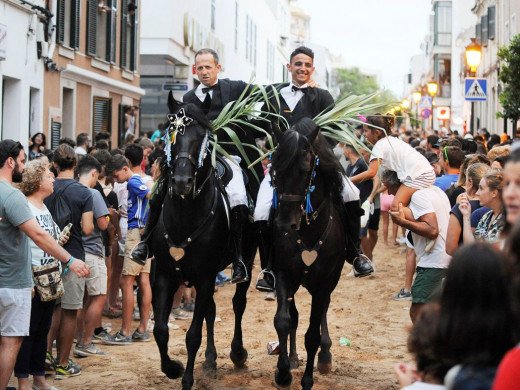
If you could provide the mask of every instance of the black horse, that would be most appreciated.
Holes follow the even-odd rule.
[[[340,174],[341,168],[325,140],[319,133],[319,129],[310,119],[305,118],[283,134],[272,160],[272,183],[274,190],[273,204],[275,208],[274,221],[274,246],[273,269],[276,278],[277,310],[274,321],[279,340],[279,353],[275,381],[279,387],[289,387],[292,380],[290,369],[299,367],[296,349],[296,335],[298,316],[294,296],[300,285],[306,287],[312,297],[310,324],[305,336],[305,345],[307,353],[307,363],[301,383],[303,389],[311,389],[313,385],[313,369],[316,352],[321,347],[318,357],[318,370],[323,373],[330,372],[332,365],[330,349],[331,341],[328,332],[326,316],[332,292],[338,283],[345,260],[346,248],[344,228],[341,222],[342,200],[340,196],[342,181]],[[290,334],[290,355],[287,354],[287,339]]]
[[[161,369],[171,379],[177,378],[183,374],[182,389],[190,389],[194,384],[193,374],[195,358],[201,343],[203,321],[206,320],[207,332],[207,346],[203,366],[205,374],[216,377],[216,349],[214,343],[214,324],[216,309],[213,297],[217,272],[230,265],[229,246],[229,210],[223,189],[211,160],[211,152],[207,150],[211,125],[201,110],[194,105],[177,103],[170,94],[168,105],[171,114],[177,114],[179,125],[175,142],[171,147],[170,163],[164,166],[163,173],[167,178],[168,194],[164,199],[162,213],[153,237],[153,244],[155,256],[155,275],[152,287],[152,302],[155,320],[154,334],[161,356]],[[167,325],[174,294],[181,283],[193,285],[197,293],[195,308],[192,323],[186,335],[186,344],[188,355],[186,372],[180,362],[171,360],[168,355],[169,334]],[[233,307],[235,314],[235,329],[230,356],[235,365],[242,366],[249,356],[243,346],[241,321],[246,305],[246,293],[250,282],[236,284],[236,290],[233,300]],[[256,249],[256,241],[251,223],[244,233],[242,253],[250,275]]]

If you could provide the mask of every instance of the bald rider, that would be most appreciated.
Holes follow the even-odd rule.
[[[247,168],[247,163],[240,158],[240,154],[234,145],[224,144],[233,140],[223,131],[219,136],[219,142],[223,148],[240,166],[228,160],[233,176],[225,189],[227,193],[231,209],[231,224],[230,231],[233,241],[233,268],[232,283],[248,282],[249,276],[241,253],[243,228],[248,219],[248,200],[241,167],[247,169],[249,193],[255,201],[259,187],[259,183],[252,172]],[[195,55],[195,71],[201,84],[183,95],[183,102],[193,104],[199,107],[211,121],[216,119],[223,109],[229,102],[238,100],[244,90],[248,88],[248,84],[242,81],[237,81],[226,79],[219,79],[218,75],[221,70],[218,54],[212,49],[206,48],[198,51]],[[164,194],[153,198],[150,202],[150,213],[143,237],[143,240],[131,255],[140,258],[147,256],[151,241],[152,232],[160,214]],[[262,137],[266,134],[259,132],[254,132],[251,128],[243,127],[236,131],[237,136],[241,142],[255,145],[255,137]],[[258,152],[251,148],[244,148],[251,162],[259,158]],[[263,169],[259,163],[254,168],[259,179],[263,180]],[[164,193],[165,189],[159,190],[159,184],[157,193]]]

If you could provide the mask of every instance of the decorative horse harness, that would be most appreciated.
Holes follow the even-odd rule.
[[[276,183],[276,172],[272,171],[272,178],[271,185],[273,189],[273,202],[272,206],[275,210],[279,205],[279,201],[294,202],[300,202],[302,215],[301,218],[305,217],[305,220],[308,226],[316,219],[324,208],[327,202],[322,202],[318,209],[314,211],[311,202],[311,194],[315,188],[313,181],[317,173],[316,169],[319,164],[319,158],[314,152],[309,142],[310,151],[312,158],[312,168],[309,172],[306,179],[307,185],[303,195],[283,193],[278,193]],[[314,263],[317,258],[319,250],[325,241],[332,227],[333,216],[329,215],[328,223],[323,233],[315,245],[310,248],[305,246],[297,230],[292,231],[291,234],[295,236],[296,244],[300,250],[300,254],[305,267],[304,274],[307,274],[310,266]],[[328,202],[332,207],[332,199]]]
[[[164,236],[169,247],[169,252],[172,258],[176,261],[175,266],[176,270],[180,272],[180,268],[178,262],[185,256],[185,248],[202,234],[208,224],[214,216],[217,208],[219,195],[220,193],[227,205],[227,200],[223,195],[224,188],[222,184],[215,168],[211,167],[210,171],[197,190],[197,179],[198,169],[202,167],[207,156],[210,132],[206,130],[197,161],[192,155],[187,152],[181,152],[176,155],[173,164],[171,160],[172,146],[176,143],[177,135],[184,135],[186,127],[198,124],[198,122],[187,116],[183,108],[175,115],[171,114],[167,115],[170,125],[167,132],[164,137],[166,145],[165,150],[168,168],[172,171],[179,159],[187,159],[195,168],[193,191],[193,200],[199,195],[209,180],[214,176],[215,182],[215,189],[211,209],[208,215],[195,231],[179,244],[175,244],[170,236],[166,232]],[[169,183],[168,188],[170,196],[173,194],[173,189]],[[218,191],[217,186],[222,190]],[[163,224],[164,222],[164,213],[163,215]]]

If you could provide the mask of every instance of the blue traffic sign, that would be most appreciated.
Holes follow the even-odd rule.
[[[487,79],[479,78],[465,78],[465,101],[487,101]]]

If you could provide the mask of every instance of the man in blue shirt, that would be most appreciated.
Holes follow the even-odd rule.
[[[136,144],[129,144],[125,150],[125,156],[117,155],[112,158],[111,163],[114,173],[115,180],[120,183],[127,182],[128,196],[128,230],[125,245],[125,252],[123,265],[121,286],[123,298],[123,305],[122,328],[109,340],[104,340],[105,343],[117,345],[129,345],[134,341],[150,341],[150,336],[147,330],[148,319],[151,306],[151,288],[149,279],[151,264],[150,257],[144,262],[139,262],[130,256],[133,249],[141,240],[141,232],[145,225],[148,212],[146,208],[151,192],[141,179],[141,164],[143,157],[143,150],[141,146]],[[140,290],[142,294],[142,300],[140,310],[140,324],[133,334],[129,333],[134,305],[133,283],[137,277]]]
[[[458,180],[461,166],[464,160],[465,156],[464,152],[459,147],[455,146],[446,146],[441,150],[440,157],[440,164],[442,168],[445,173],[445,175],[438,177],[435,182],[434,185],[440,188],[445,192],[452,184],[456,184]]]

